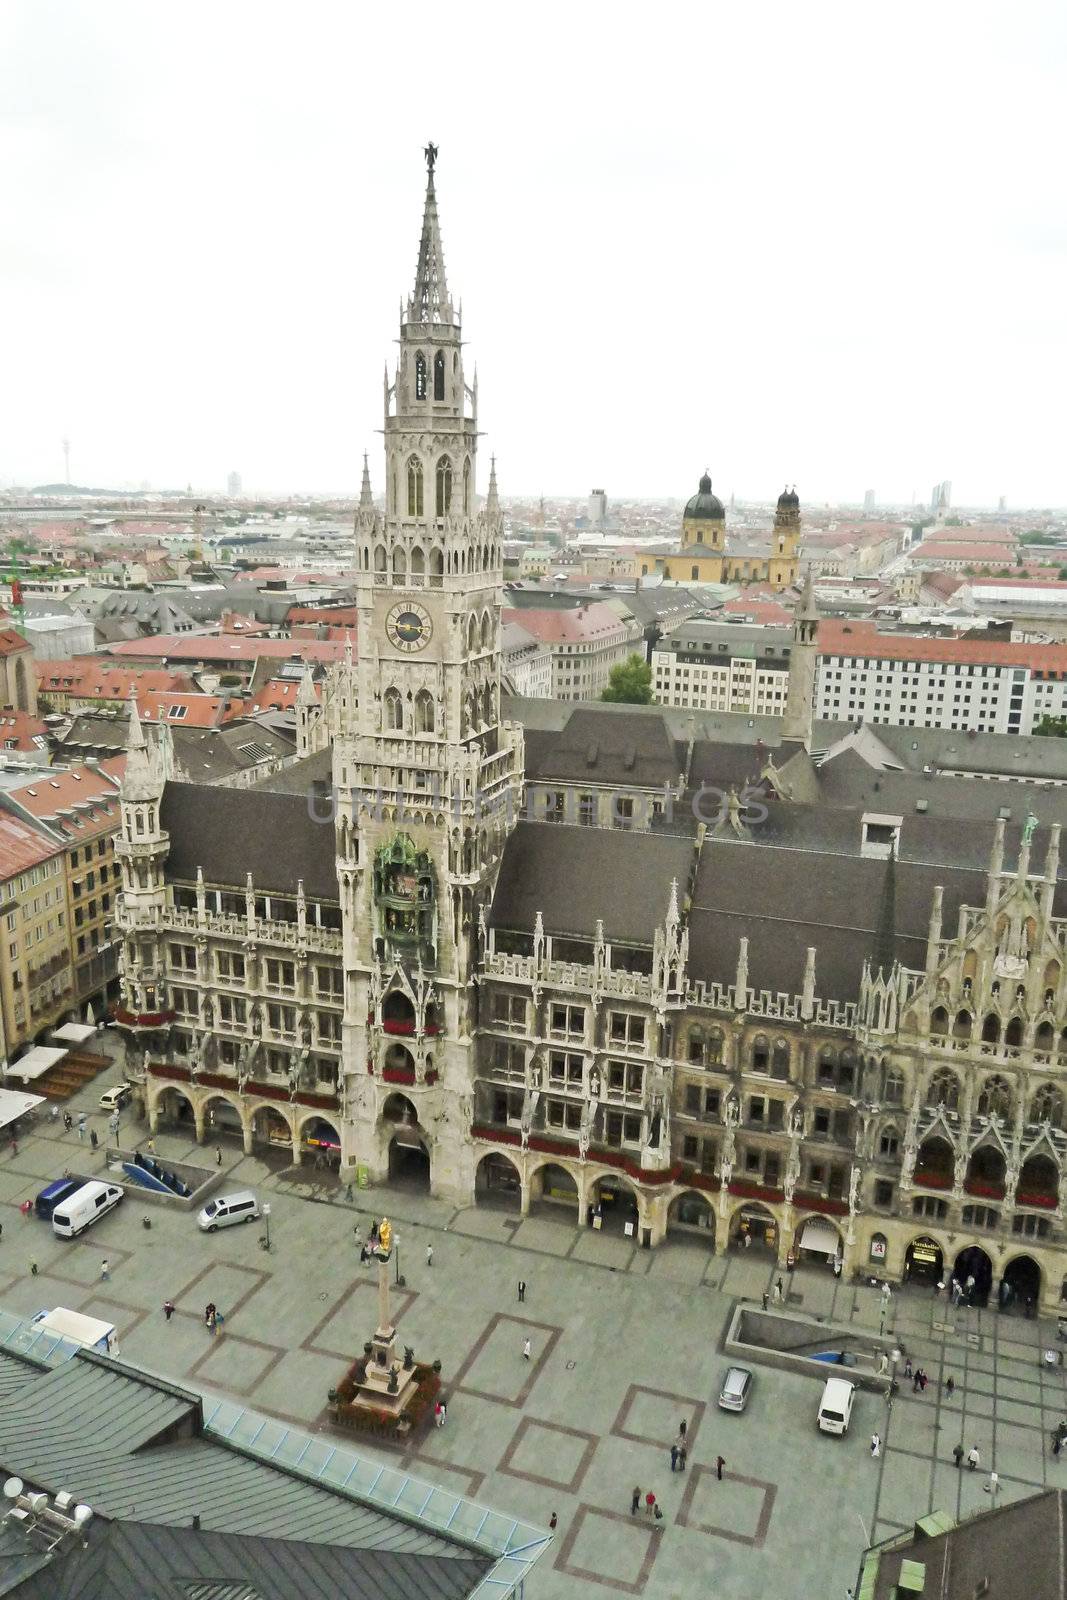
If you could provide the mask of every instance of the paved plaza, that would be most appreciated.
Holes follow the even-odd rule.
[[[727,1415],[716,1407],[724,1333],[739,1297],[757,1301],[778,1274],[772,1260],[755,1249],[717,1258],[689,1239],[642,1252],[621,1236],[576,1229],[563,1217],[452,1208],[400,1187],[364,1192],[349,1205],[331,1175],[223,1147],[226,1188],[251,1187],[272,1204],[270,1253],[259,1247],[262,1224],[202,1236],[191,1215],[128,1201],[77,1242],[59,1242],[46,1224],[21,1217],[17,1206],[68,1167],[91,1174],[103,1167],[87,1143],[42,1121],[14,1155],[0,1154],[0,1308],[23,1315],[59,1304],[114,1321],[123,1358],[184,1383],[229,1395],[313,1431],[328,1431],[326,1393],[374,1330],[374,1269],[360,1264],[352,1224],[386,1213],[395,1225],[406,1286],[394,1298],[400,1338],[423,1359],[440,1358],[449,1405],[447,1427],[431,1431],[415,1453],[379,1452],[384,1461],[544,1527],[557,1512],[557,1536],[528,1583],[528,1600],[592,1599],[611,1593],[669,1600],[712,1592],[721,1597],[840,1595],[853,1583],[866,1537],[885,1538],[936,1506],[960,1515],[989,1507],[988,1470],[996,1466],[1001,1500],[1022,1497],[1067,1475],[1049,1448],[1048,1432],[1067,1412],[1064,1370],[1041,1364],[1042,1347],[1055,1344],[1055,1326],[993,1312],[951,1311],[926,1291],[893,1293],[889,1326],[932,1379],[924,1397],[905,1385],[889,1410],[881,1397],[859,1393],[850,1434],[841,1440],[816,1432],[819,1380],[756,1364],[756,1390],[744,1415]],[[881,1305],[877,1291],[836,1281],[829,1271],[802,1267],[790,1279],[790,1307],[878,1331]],[[215,1153],[165,1129],[155,1140],[160,1157],[211,1163]],[[665,1513],[658,1531],[629,1510],[632,1487],[654,1491]],[[684,1417],[691,1444],[687,1471],[672,1475],[668,1450]],[[955,1470],[951,1452],[957,1442],[980,1449],[981,1471]],[[225,1314],[224,1331],[212,1341],[202,1322],[209,1299]],[[68,1104],[91,1111],[112,1071]],[[870,1458],[870,1435],[877,1430],[885,1443],[881,1458]],[[168,1324],[160,1309],[167,1297],[178,1307]],[[126,1116],[122,1143],[133,1143],[135,1127]],[[518,1279],[528,1283],[525,1305],[517,1302]]]

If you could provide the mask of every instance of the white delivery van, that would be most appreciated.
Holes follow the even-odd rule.
[[[198,1224],[201,1230],[212,1232],[222,1227],[255,1220],[261,1213],[253,1191],[240,1191],[208,1202],[198,1215]]]
[[[79,1234],[120,1203],[124,1196],[123,1188],[112,1183],[101,1181],[91,1181],[79,1188],[53,1211],[52,1224],[54,1232],[61,1237],[72,1238]]]
[[[48,1335],[88,1349],[94,1349],[104,1353],[109,1353],[116,1331],[114,1324],[57,1306],[51,1310],[42,1310],[32,1318],[30,1326],[33,1332]]]
[[[817,1421],[819,1430],[842,1435],[847,1432],[854,1402],[856,1386],[848,1380],[834,1377],[826,1381],[819,1405]]]

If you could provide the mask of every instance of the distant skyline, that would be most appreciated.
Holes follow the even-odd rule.
[[[1061,374],[1067,364],[1067,225],[1062,198],[1060,96],[1067,60],[1067,10],[1055,2],[899,4],[890,15],[847,3],[662,6],[652,32],[643,7],[543,3],[534,28],[523,13],[470,4],[449,19],[418,1],[402,15],[313,0],[301,7],[189,0],[180,15],[129,0],[9,0],[0,10],[0,148],[7,192],[0,220],[0,294],[6,313],[0,393],[0,481],[34,484],[62,479],[66,438],[75,482],[223,491],[232,470],[250,493],[356,493],[365,448],[381,491],[381,374],[395,353],[398,305],[413,279],[424,185],[423,143],[438,144],[437,186],[450,290],[464,302],[468,361],[478,363],[483,492],[494,450],[503,496],[583,496],[596,483],[613,499],[687,497],[706,465],[721,496],[768,501],[793,480],[804,502],[906,503],[947,477],[955,506],[1064,506]]]

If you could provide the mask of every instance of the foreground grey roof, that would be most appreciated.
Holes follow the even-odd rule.
[[[190,783],[167,782],[161,807],[161,822],[171,839],[167,870],[169,877],[194,882],[200,866],[207,884],[243,886],[246,874],[251,872],[255,888],[295,894],[298,879],[303,879],[308,897],[336,902],[338,896],[332,819],[326,806],[318,809],[324,821],[312,821],[312,802],[306,793],[278,793],[265,789],[226,789]]]
[[[592,707],[580,705],[573,708],[564,728],[558,732],[537,729],[526,737],[526,776],[528,780],[578,782],[656,788],[675,783],[686,768],[686,746],[671,735],[664,718],[629,714],[605,719]]]
[[[680,901],[686,889],[695,859],[693,845],[689,838],[520,821],[506,843],[489,921],[493,928],[530,932],[540,911],[546,933],[593,939],[598,919],[603,920],[606,939],[625,944],[652,946],[655,930],[666,916],[672,880],[678,880]]]
[[[204,1582],[203,1597],[241,1595],[241,1591],[209,1587],[243,1578],[253,1600],[317,1600],[340,1594],[364,1600],[463,1600],[491,1567],[491,1558],[454,1538],[315,1482],[203,1431],[201,1397],[105,1357],[83,1351],[50,1371],[5,1354],[0,1371],[5,1390],[0,1415],[0,1467],[53,1494],[64,1488],[116,1526],[91,1523],[89,1547],[63,1566],[66,1586],[61,1588],[56,1565],[15,1589],[21,1600],[98,1600],[142,1600],[146,1593],[186,1600],[196,1591],[178,1583]]]

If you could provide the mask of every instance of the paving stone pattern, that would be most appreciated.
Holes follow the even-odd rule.
[[[223,1391],[300,1426],[328,1432],[326,1392],[372,1332],[376,1306],[373,1268],[360,1265],[352,1224],[386,1213],[395,1225],[405,1286],[393,1293],[400,1335],[424,1359],[441,1358],[449,1404],[447,1425],[400,1459],[412,1472],[543,1526],[557,1512],[557,1537],[528,1585],[528,1600],[591,1600],[613,1593],[663,1600],[714,1593],[724,1600],[842,1594],[853,1583],[865,1537],[884,1538],[937,1506],[959,1515],[987,1508],[989,1468],[1000,1473],[1000,1498],[1017,1499],[1067,1476],[1050,1449],[1050,1431],[1067,1412],[1064,1368],[1043,1366],[1041,1349],[1055,1345],[1055,1326],[991,1312],[950,1309],[926,1290],[893,1292],[888,1325],[931,1380],[924,1396],[903,1382],[895,1402],[861,1393],[846,1438],[821,1436],[814,1425],[820,1381],[759,1366],[749,1410],[737,1417],[716,1407],[724,1333],[738,1298],[758,1301],[779,1274],[771,1258],[754,1249],[718,1258],[686,1239],[646,1253],[619,1236],[580,1231],[550,1212],[524,1219],[497,1210],[455,1210],[400,1187],[346,1196],[327,1173],[282,1167],[275,1152],[245,1157],[238,1145],[224,1143],[225,1188],[251,1187],[272,1204],[270,1253],[260,1247],[263,1223],[201,1235],[193,1217],[128,1201],[77,1242],[58,1241],[46,1224],[20,1217],[17,1206],[65,1169],[98,1172],[103,1161],[73,1135],[42,1120],[14,1155],[0,1154],[0,1307],[24,1315],[59,1304],[114,1320],[123,1357],[179,1381]],[[883,1308],[876,1289],[836,1281],[828,1271],[802,1267],[788,1281],[790,1305],[877,1332]],[[198,1152],[180,1132],[159,1133],[158,1156],[213,1163],[213,1146]],[[659,1524],[629,1510],[632,1487],[654,1491],[665,1515]],[[668,1451],[684,1417],[688,1428],[688,1469],[672,1474]],[[955,1443],[980,1450],[981,1471],[954,1468]],[[92,1111],[112,1072],[81,1093],[71,1108]],[[202,1320],[209,1299],[226,1315],[214,1340]],[[123,1144],[148,1136],[124,1116]],[[873,1431],[884,1439],[880,1458],[869,1456]],[[161,1312],[166,1297],[178,1307],[169,1324]]]

